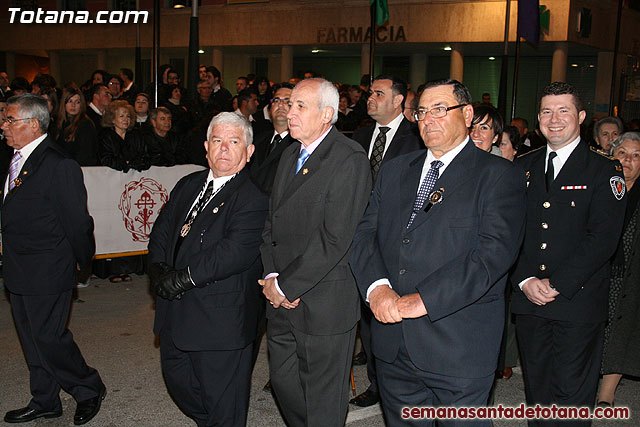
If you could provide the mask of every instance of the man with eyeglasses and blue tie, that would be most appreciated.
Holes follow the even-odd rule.
[[[469,90],[455,79],[427,82],[414,115],[427,151],[414,152],[392,159],[380,169],[367,210],[356,231],[351,263],[363,299],[368,302],[375,318],[372,322],[372,342],[383,409],[388,426],[404,426],[406,421],[402,407],[485,406],[494,379],[504,319],[504,291],[507,271],[515,260],[523,237],[525,193],[525,174],[509,162],[478,149],[469,139],[468,130],[474,115]],[[489,420],[473,421],[467,425],[490,426]],[[441,426],[456,425],[457,420],[438,420]],[[434,419],[418,420],[419,425],[434,425]]]
[[[3,421],[10,423],[28,422],[38,418],[56,418],[61,416],[63,408],[59,395],[61,387],[78,402],[74,418],[74,425],[86,424],[98,413],[106,390],[97,371],[87,365],[66,325],[70,311],[73,289],[76,285],[76,272],[90,263],[94,253],[93,221],[87,210],[87,196],[80,167],[74,160],[66,156],[46,132],[49,120],[47,102],[38,95],[26,94],[8,99],[7,114],[2,126],[8,145],[15,150],[3,183],[1,206],[4,276],[10,299],[14,321],[29,370],[32,399],[26,407],[7,412]]]
[[[359,299],[355,281],[348,265],[349,253],[356,226],[364,211],[371,189],[370,168],[366,153],[358,143],[340,134],[333,125],[337,121],[339,96],[334,84],[323,79],[311,78],[302,81],[291,92],[288,116],[290,135],[297,140],[283,152],[274,182],[261,250],[265,279],[260,281],[267,301],[267,336],[271,384],[287,424],[293,426],[335,427],[344,425],[348,406],[348,383],[357,322],[359,318]]]

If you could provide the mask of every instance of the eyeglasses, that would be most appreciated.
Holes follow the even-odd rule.
[[[441,118],[446,116],[448,111],[463,107],[470,104],[459,104],[451,107],[436,107],[429,110],[420,108],[416,109],[413,113],[413,116],[416,121],[422,121],[425,117],[428,112],[432,118]]]
[[[277,97],[272,99],[271,100],[272,104],[276,104],[277,105],[281,103],[282,102],[286,105],[288,105],[288,103],[290,100],[290,98],[281,98]]]
[[[10,125],[11,125],[16,122],[21,121],[27,120],[31,120],[33,118],[23,118],[17,119],[12,117],[8,117],[2,120]]]

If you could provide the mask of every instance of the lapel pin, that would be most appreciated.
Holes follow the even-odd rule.
[[[303,175],[304,175],[308,174],[309,170],[306,168],[305,167],[302,171]]]
[[[14,181],[15,186],[17,187],[21,185],[22,184],[22,180],[20,178],[16,178]]]
[[[214,209],[212,211],[213,214],[217,214],[219,210],[224,204],[224,202],[223,202],[218,206],[214,207]]]
[[[432,204],[436,204],[442,202],[443,194],[441,193],[445,190],[441,189],[440,190],[434,191],[429,195],[429,202]]]
[[[24,174],[22,175],[27,175],[28,172],[26,171],[21,172]]]
[[[215,207],[212,212],[215,214],[218,212],[219,208],[217,207]]]

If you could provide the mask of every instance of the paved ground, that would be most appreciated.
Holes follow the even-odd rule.
[[[105,280],[94,280],[89,288],[78,290],[78,298],[74,305],[69,325],[88,363],[99,370],[109,390],[100,413],[89,425],[115,427],[173,427],[196,425],[176,408],[166,391],[159,367],[159,353],[152,330],[153,314],[153,301],[148,290],[147,276],[135,276],[131,283],[112,284]],[[10,314],[10,308],[6,296],[0,292],[0,416],[9,410],[24,406],[29,401],[28,374]],[[265,346],[264,341],[253,377],[248,426],[265,427],[284,426],[272,396],[261,390],[268,377]],[[521,373],[517,370],[509,381],[501,380],[497,383],[496,404],[519,406],[524,397]],[[347,423],[349,427],[373,427],[384,426],[380,408],[377,406],[363,409],[351,407]],[[640,413],[640,382],[624,379],[617,394],[617,404],[630,406],[632,413]],[[62,395],[64,414],[62,418],[51,420],[37,420],[29,425],[48,426],[71,426],[75,403],[64,391]],[[368,386],[365,366],[353,368],[358,394]],[[594,426],[639,426],[640,420],[595,422]],[[526,426],[523,421],[494,420],[494,426]]]

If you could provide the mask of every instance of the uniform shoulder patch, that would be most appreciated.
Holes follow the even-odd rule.
[[[624,179],[618,176],[614,176],[610,178],[610,185],[612,189],[612,191],[614,195],[617,200],[621,200],[625,193],[626,189],[626,187]]]
[[[600,155],[608,159],[613,160],[615,158],[604,151],[602,151],[602,149],[591,146],[589,147],[591,151]]]
[[[523,158],[528,156],[534,153],[538,152],[543,149],[546,149],[546,144],[545,146],[539,147],[521,155],[517,156],[519,158]]]

